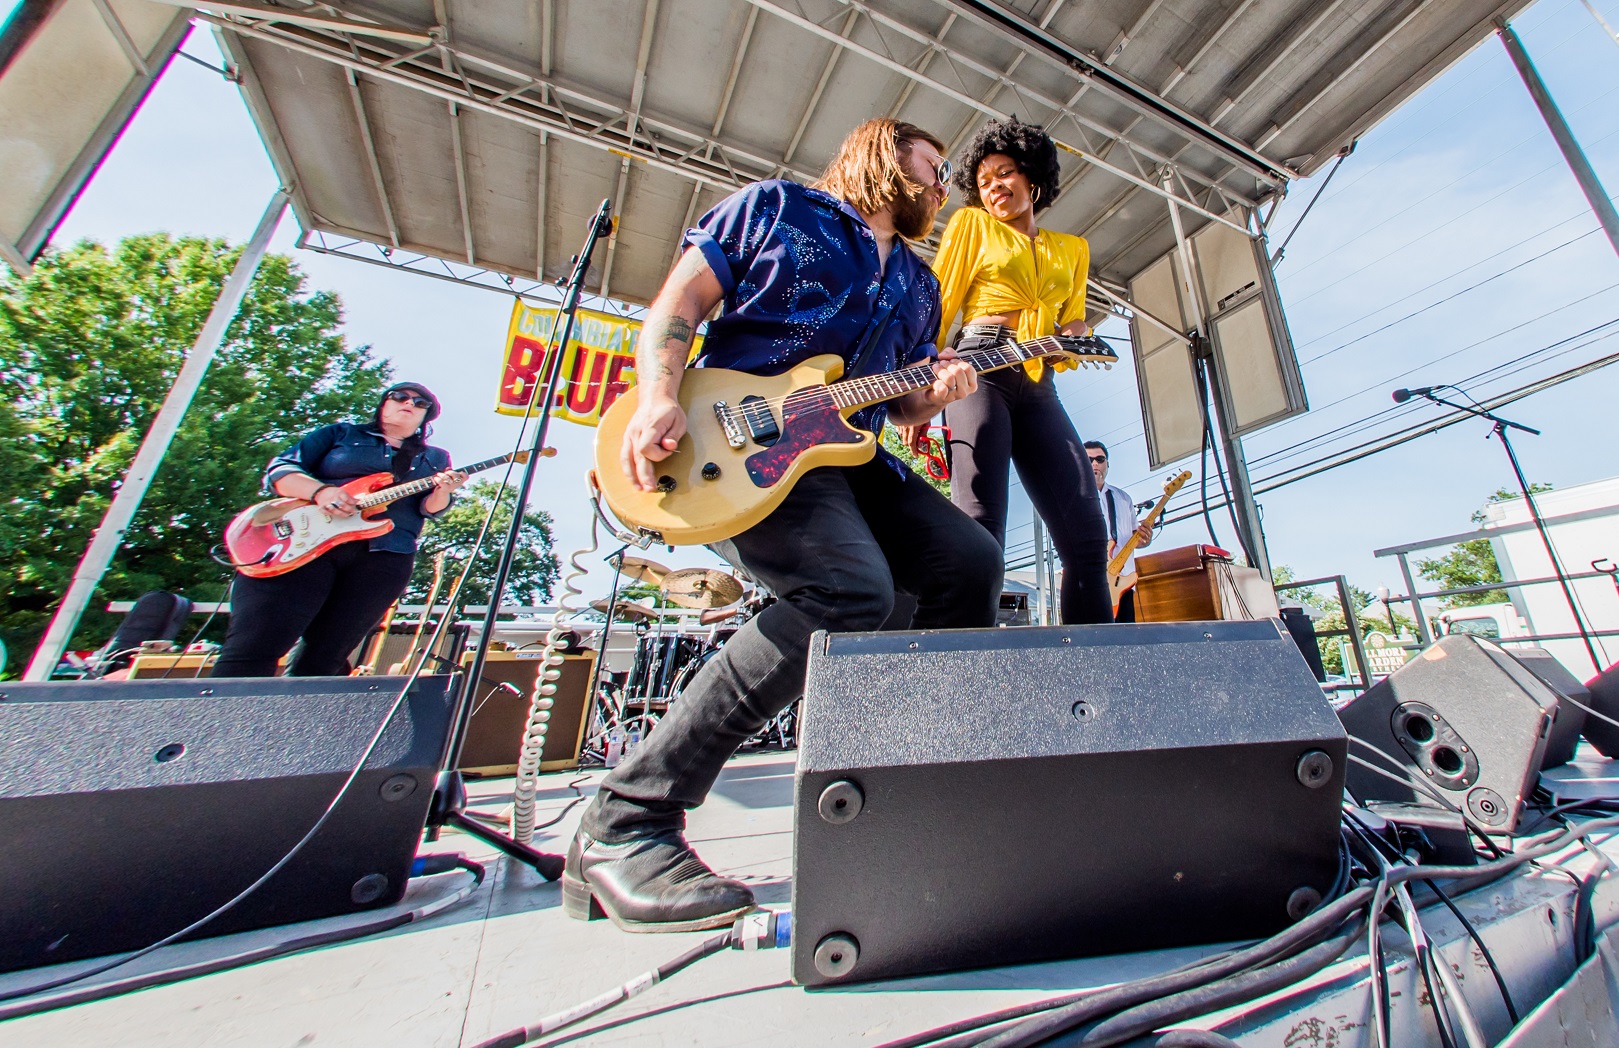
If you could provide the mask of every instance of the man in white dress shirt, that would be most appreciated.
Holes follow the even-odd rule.
[[[1139,538],[1137,549],[1149,546],[1153,535],[1151,528],[1139,522],[1132,497],[1124,489],[1105,483],[1109,468],[1107,447],[1098,441],[1087,441],[1084,445],[1094,473],[1108,526],[1110,560],[1134,532]],[[1122,593],[1115,617],[1115,622],[1135,622],[1134,599],[1135,589],[1133,585]],[[1121,577],[1134,575],[1137,568],[1133,553],[1119,573]]]

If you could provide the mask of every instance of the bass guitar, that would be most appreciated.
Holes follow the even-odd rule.
[[[1127,575],[1120,574],[1139,544],[1139,537],[1133,532],[1123,545],[1117,549],[1107,566],[1108,578],[1114,611],[1118,611],[1123,593],[1138,581],[1138,573],[1132,572]],[[1169,500],[1193,475],[1188,471],[1184,471],[1165,483],[1162,496],[1140,523],[1150,528],[1154,526],[1166,507]]]
[[[349,517],[339,517],[305,499],[277,498],[256,504],[240,512],[225,529],[225,544],[231,559],[240,572],[251,577],[269,577],[292,571],[343,543],[373,538],[393,530],[393,521],[376,517],[393,501],[430,490],[435,485],[433,476],[395,484],[392,472],[378,472],[340,485],[359,505],[360,511]],[[514,461],[526,462],[530,453],[522,450],[459,468],[469,475]]]
[[[859,409],[923,389],[935,380],[930,362],[879,375],[839,380],[844,362],[835,355],[820,355],[772,378],[724,369],[698,368],[684,371],[679,396],[689,429],[669,458],[657,463],[656,491],[640,491],[623,472],[618,461],[623,437],[639,402],[636,387],[619,396],[600,421],[595,444],[595,475],[605,502],[626,526],[668,545],[711,543],[739,534],[768,516],[785,498],[802,474],[819,466],[855,466],[869,461],[875,453],[876,436],[849,424],[847,418]],[[984,373],[1041,358],[1109,369],[1118,356],[1102,341],[1093,337],[1051,336],[961,353],[960,358]]]

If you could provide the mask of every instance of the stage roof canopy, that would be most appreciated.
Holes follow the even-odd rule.
[[[843,134],[861,119],[888,113],[936,131],[955,149],[989,116],[1011,114],[1044,124],[1065,148],[1063,193],[1041,223],[1091,240],[1094,274],[1118,289],[1172,247],[1168,199],[1178,201],[1189,230],[1214,219],[1246,224],[1242,209],[1264,204],[1292,179],[1318,170],[1529,0],[1022,0],[348,0],[325,4],[162,0],[214,26],[313,246],[404,266],[437,263],[440,275],[499,275],[519,288],[562,275],[597,203],[611,197],[622,225],[599,259],[592,291],[639,304],[653,296],[676,250],[680,230],[733,187],[765,177],[814,178]],[[55,57],[62,84],[93,65],[87,52]],[[34,0],[29,6],[63,13],[89,3]],[[129,9],[134,0],[95,0],[97,8]]]

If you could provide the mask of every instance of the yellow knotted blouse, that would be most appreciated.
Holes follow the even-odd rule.
[[[943,346],[958,313],[968,319],[1020,311],[1016,332],[1019,342],[1055,333],[1061,326],[1084,318],[1089,249],[1084,238],[1040,229],[1033,241],[978,207],[962,206],[950,217],[932,266],[941,284],[941,322],[938,345]],[[1023,364],[1030,378],[1038,382],[1043,372],[1043,361],[1035,360]]]

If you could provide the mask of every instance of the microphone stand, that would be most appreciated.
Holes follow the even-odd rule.
[[[1507,433],[1508,429],[1516,429],[1532,435],[1540,435],[1541,431],[1503,418],[1479,406],[1456,403],[1439,396],[1429,390],[1412,390],[1411,392],[1435,403],[1463,411],[1492,422],[1492,430],[1506,452],[1519,487],[1566,600],[1578,631],[1596,670],[1601,671],[1604,667],[1596,651],[1591,634],[1577,605],[1570,581],[1555,551],[1547,529]]]
[[[466,815],[466,789],[459,765],[477,686],[481,681],[508,576],[516,552],[536,468],[544,450],[564,350],[571,336],[590,261],[598,242],[611,232],[611,200],[604,199],[592,221],[583,248],[575,257],[558,318],[560,335],[554,325],[553,337],[544,357],[545,378],[532,388],[526,418],[532,416],[539,401],[538,420],[513,509],[512,518],[497,565],[481,633],[474,657],[457,699],[458,708],[446,758],[438,780],[427,824],[427,841],[436,840],[440,829],[447,825],[460,829],[535,869],[545,880],[555,880],[563,873],[564,857],[540,852]]]

